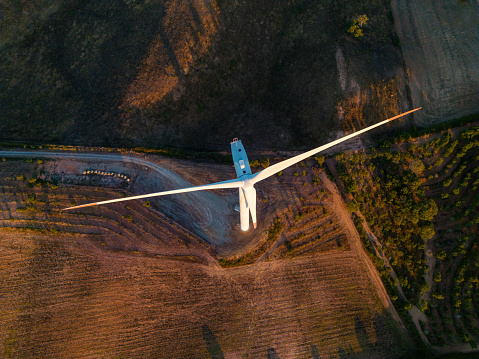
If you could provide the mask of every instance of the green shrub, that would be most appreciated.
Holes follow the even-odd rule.
[[[445,260],[447,256],[447,254],[445,250],[440,250],[442,251],[437,252],[436,257],[437,259],[441,260]]]
[[[250,167],[255,168],[259,166],[260,165],[258,160],[255,160],[250,162]]]
[[[351,202],[346,203],[346,207],[350,213],[356,212],[359,211],[360,207],[359,203],[354,200],[350,201]]]
[[[281,231],[283,227],[282,223],[280,218],[276,218],[274,222],[272,227],[268,230],[268,240],[274,239]]]
[[[352,34],[355,38],[361,38],[363,37],[363,33],[362,29],[364,25],[366,25],[369,18],[365,15],[360,15],[356,17],[355,17],[350,25],[348,29],[348,33]]]
[[[419,305],[418,303],[418,308],[421,312],[425,312],[423,311],[427,310],[428,304],[428,302],[424,300],[420,300]]]
[[[304,216],[301,212],[299,212],[295,214],[294,219],[297,222],[301,220]]]
[[[325,156],[319,155],[317,155],[314,157],[320,167],[324,162],[325,160]]]
[[[430,290],[430,286],[426,283],[424,283],[421,287],[420,289],[422,293],[424,293]]]
[[[266,157],[262,159],[261,161],[261,165],[264,169],[265,168],[269,167],[270,163],[270,161],[268,157]]]

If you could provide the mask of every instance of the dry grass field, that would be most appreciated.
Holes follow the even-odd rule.
[[[2,88],[0,122],[0,140],[88,145],[170,147],[200,150],[208,149],[223,150],[223,144],[238,134],[250,145],[260,149],[304,147],[326,141],[331,136],[325,129],[335,132],[377,119],[408,107],[407,86],[403,59],[394,28],[394,19],[389,1],[352,1],[312,0],[269,2],[198,0],[179,0],[123,1],[101,0],[92,2],[57,0],[4,0],[0,7],[0,84]],[[354,18],[364,14],[369,18],[362,39],[355,38],[347,31]]]
[[[409,81],[410,94],[413,106],[422,106],[423,110],[419,112],[415,118],[417,124],[424,126],[441,121],[445,121],[478,112],[479,94],[477,85],[479,81],[479,53],[477,49],[479,45],[479,34],[476,30],[479,26],[479,3],[475,1],[447,0],[439,2],[432,0],[418,2],[403,0],[394,0],[392,4],[397,32],[402,45],[402,50],[406,64]]]
[[[2,356],[11,358],[46,357],[230,358],[397,358],[412,349],[404,330],[393,318],[387,297],[365,262],[355,239],[345,227],[334,204],[337,194],[324,184],[327,179],[319,170],[304,166],[275,178],[280,191],[291,194],[284,211],[264,218],[266,229],[273,225],[275,216],[281,217],[283,225],[274,245],[253,264],[230,268],[221,268],[216,254],[219,244],[210,244],[161,213],[139,202],[65,213],[59,211],[70,204],[116,197],[123,184],[100,183],[95,186],[49,182],[49,176],[53,161],[27,162],[22,159],[0,161],[1,212],[0,271],[0,345]],[[266,207],[275,200],[264,191],[266,202],[259,200]],[[295,176],[293,172],[307,170],[306,175]],[[319,182],[313,183],[316,170],[319,174]]]

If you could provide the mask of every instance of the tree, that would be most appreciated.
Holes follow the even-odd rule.
[[[348,210],[348,211],[352,213],[358,211],[360,208],[359,203],[354,200],[350,201],[351,202],[346,203],[346,207]]]
[[[419,214],[421,220],[432,221],[435,216],[436,216],[438,212],[438,208],[434,200],[430,198],[429,202],[423,203],[421,206]]]
[[[447,255],[446,251],[444,250],[442,250],[438,252],[436,256],[438,260],[439,259],[442,260],[446,259]]]
[[[343,181],[345,189],[346,192],[349,193],[357,192],[358,188],[356,181],[352,178],[348,176],[349,177],[344,178]]]
[[[434,228],[432,224],[428,224],[421,227],[420,228],[420,235],[423,240],[426,241],[432,238],[435,234]]]
[[[261,160],[261,165],[263,168],[267,168],[270,164],[270,161],[268,157],[266,157]]]
[[[366,24],[369,19],[366,15],[360,15],[356,17],[355,17],[352,22],[349,28],[348,27],[348,32],[357,38],[361,38],[363,37],[363,33],[362,29]]]
[[[317,155],[314,157],[320,167],[324,162],[325,160],[325,156],[319,155]]]
[[[419,159],[416,158],[411,161],[409,165],[409,169],[417,175],[420,175],[425,169],[424,163]]]

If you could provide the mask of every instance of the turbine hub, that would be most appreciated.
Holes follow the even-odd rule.
[[[249,176],[243,176],[247,178],[242,179],[242,183],[244,184],[242,186],[244,189],[251,188],[255,185],[251,179],[252,176],[248,175]]]

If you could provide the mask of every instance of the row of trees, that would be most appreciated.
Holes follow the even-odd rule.
[[[467,342],[474,346],[473,338],[479,331],[470,318],[476,314],[474,300],[477,295],[477,277],[471,274],[477,269],[471,261],[465,266],[461,265],[454,275],[456,263],[467,255],[479,264],[479,257],[471,251],[477,240],[462,234],[478,232],[479,214],[479,195],[477,191],[479,167],[478,142],[479,127],[472,127],[462,132],[455,140],[450,131],[421,145],[411,144],[406,151],[390,151],[388,143],[378,150],[374,149],[367,153],[346,153],[337,155],[338,172],[346,190],[353,198],[347,205],[351,213],[360,209],[383,245],[383,249],[398,277],[398,283],[392,280],[382,261],[375,260],[392,298],[398,300],[395,290],[397,284],[401,285],[410,304],[402,303],[403,309],[410,308],[412,302],[434,319],[433,311],[442,306],[443,322],[432,319],[428,326],[428,334],[432,343],[439,344],[451,341]],[[436,246],[436,257],[438,261],[432,286],[428,285],[423,278],[429,269],[426,265],[425,243],[433,239]],[[446,278],[455,275],[453,292],[446,285]],[[432,303],[420,299],[422,294],[429,295]],[[452,308],[452,313],[459,313],[463,320],[451,315],[447,308]],[[453,221],[448,225],[452,211],[455,215]],[[443,230],[445,223],[448,230]]]

